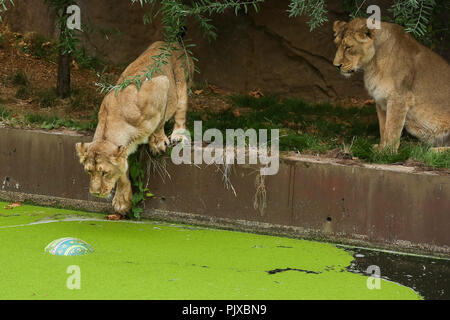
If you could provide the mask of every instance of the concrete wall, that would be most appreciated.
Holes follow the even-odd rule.
[[[446,256],[450,255],[450,175],[416,171],[412,168],[396,166],[346,165],[335,161],[310,158],[286,158],[282,159],[279,174],[265,177],[266,210],[254,206],[258,168],[254,166],[232,166],[229,177],[236,194],[224,185],[222,168],[215,166],[175,166],[169,158],[159,160],[160,165],[165,165],[170,177],[150,169],[149,188],[155,197],[145,202],[145,217],[241,230],[315,239],[322,239],[335,242]],[[89,197],[87,176],[83,171],[75,153],[74,144],[79,141],[90,141],[91,137],[78,134],[0,128],[0,198],[12,201],[30,201],[46,205],[54,205],[100,211],[111,211],[110,203]]]

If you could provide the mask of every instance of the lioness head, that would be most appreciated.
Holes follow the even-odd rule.
[[[374,36],[375,30],[367,27],[366,19],[355,19],[350,22],[335,21],[333,27],[335,39],[334,41],[338,49],[333,63],[345,77],[350,77],[355,72],[359,70],[372,59],[375,53],[374,42]]]
[[[102,140],[90,143],[77,143],[76,148],[80,161],[90,178],[90,184],[89,191],[94,196],[104,198],[109,197],[118,179],[127,172],[128,168],[127,155],[126,148],[122,146],[117,146],[110,142]]]

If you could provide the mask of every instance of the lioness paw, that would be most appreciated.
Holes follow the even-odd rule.
[[[188,136],[189,132],[185,129],[178,129],[174,130],[170,138],[170,142],[173,144],[177,144],[181,142],[181,143],[185,144],[189,144],[189,140]]]
[[[166,152],[167,148],[170,144],[170,140],[165,136],[159,139],[158,139],[153,136],[152,136],[149,142],[149,147],[152,154],[155,155],[161,154]]]
[[[105,218],[108,220],[114,221],[119,220],[121,220],[125,218],[125,216],[118,214],[113,214],[109,215]]]

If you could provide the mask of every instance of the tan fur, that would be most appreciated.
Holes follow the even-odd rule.
[[[377,111],[380,127],[381,140],[378,146],[380,150],[387,148],[396,152],[398,149],[402,130],[405,126],[407,131],[424,142],[437,146],[450,146],[450,66],[445,60],[431,50],[421,45],[400,26],[395,24],[382,22],[381,29],[368,30],[365,19],[355,19],[348,23],[337,20],[334,24],[335,42],[338,48],[333,64],[338,67],[343,75],[348,77],[353,73],[360,70],[364,72],[364,80],[366,88],[377,104]]]
[[[151,150],[155,153],[164,152],[169,141],[164,132],[164,123],[174,116],[175,120],[174,131],[171,136],[172,142],[177,141],[182,137],[181,133],[185,128],[185,124],[187,105],[187,86],[186,75],[184,65],[188,68],[189,78],[192,79],[193,63],[191,59],[184,64],[183,49],[173,51],[168,63],[161,68],[161,72],[154,74],[152,79],[144,81],[139,91],[133,83],[117,94],[113,91],[106,95],[102,103],[98,116],[99,120],[92,143],[77,143],[76,148],[81,163],[90,177],[90,194],[101,197],[108,197],[117,183],[113,206],[116,213],[124,215],[131,210],[132,189],[128,176],[128,156],[135,151],[139,144],[148,142]],[[154,62],[153,57],[161,53],[160,48],[166,43],[162,42],[155,42],[136,60],[128,66],[118,81],[118,84],[129,78],[142,73]]]

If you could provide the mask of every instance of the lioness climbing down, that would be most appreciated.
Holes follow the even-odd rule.
[[[381,29],[368,29],[365,19],[355,19],[348,23],[340,21],[334,22],[335,43],[338,49],[334,60],[334,64],[346,78],[356,71],[360,70],[364,71],[364,80],[366,88],[371,96],[375,99],[379,123],[381,140],[378,146],[379,151],[388,148],[395,153],[398,149],[402,130],[405,126],[407,131],[424,142],[440,147],[450,146],[450,66],[444,59],[429,49],[421,45],[400,26],[395,24],[382,22]]]
[[[179,50],[173,51],[166,64],[161,67],[161,72],[155,73],[152,78],[143,82],[139,91],[135,84],[130,85],[116,95],[114,91],[107,94],[102,103],[98,117],[98,123],[92,143],[77,143],[76,148],[80,161],[90,178],[90,185],[89,190],[92,195],[104,198],[108,197],[117,183],[116,191],[113,200],[114,211],[122,217],[132,208],[132,192],[131,185],[128,175],[128,156],[136,150],[139,144],[148,143],[153,153],[164,152],[170,143],[164,132],[164,123],[174,115],[175,127],[170,140],[175,143],[183,137],[182,133],[185,129],[185,124],[187,105],[187,74],[192,80],[193,62],[188,59],[184,64],[183,50]],[[160,54],[165,42],[155,42],[136,60],[124,71],[117,84],[122,83],[124,79],[141,74],[156,61],[152,57]],[[108,217],[115,218],[115,214]]]

